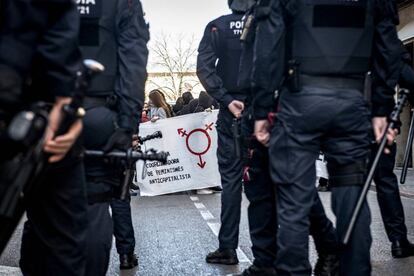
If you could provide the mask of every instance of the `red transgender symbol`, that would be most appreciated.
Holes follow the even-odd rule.
[[[200,168],[204,169],[207,163],[203,160],[203,155],[204,155],[210,150],[212,141],[209,132],[213,130],[213,127],[214,123],[212,123],[208,125],[205,125],[206,129],[200,129],[202,128],[195,129],[188,133],[187,132],[187,131],[182,128],[178,129],[178,135],[179,135],[186,138],[186,146],[189,152],[194,155],[198,156],[199,160],[197,164]],[[197,148],[190,142],[194,140],[201,141],[198,139],[204,139],[202,138],[206,139],[206,145],[200,146]],[[197,143],[198,145],[201,143]]]

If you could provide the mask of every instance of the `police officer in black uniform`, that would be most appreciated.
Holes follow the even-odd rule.
[[[208,24],[200,44],[197,65],[197,74],[201,82],[211,96],[220,103],[220,109],[217,122],[218,138],[218,145],[217,154],[223,190],[221,200],[222,204],[221,215],[221,228],[219,234],[219,249],[207,255],[206,261],[210,263],[218,263],[230,265],[237,264],[238,260],[236,252],[238,245],[239,228],[242,192],[242,163],[235,153],[231,127],[235,118],[240,118],[244,109],[243,103],[245,96],[237,85],[241,50],[240,43],[240,38],[243,28],[242,18],[244,14],[254,1],[236,0],[229,0],[229,6],[234,13],[217,18]]]
[[[255,63],[253,75],[256,90],[255,105],[255,133],[258,140],[264,144],[270,143],[270,158],[272,178],[278,187],[277,203],[279,224],[278,235],[278,252],[276,266],[279,275],[311,275],[311,269],[308,258],[309,215],[315,193],[315,161],[321,149],[326,155],[332,188],[332,207],[337,219],[337,236],[342,239],[365,179],[370,142],[369,135],[371,117],[363,97],[364,77],[372,69],[376,85],[373,94],[373,126],[378,139],[386,127],[386,118],[394,104],[393,96],[395,79],[399,73],[399,44],[394,20],[396,11],[393,1],[373,0],[347,1],[306,1],[302,0],[288,1],[268,1],[267,13],[258,24]],[[369,228],[371,219],[368,205],[365,201],[349,244],[341,249],[340,275],[371,275],[370,255],[371,237]],[[268,84],[275,79],[283,80],[280,93],[276,123],[270,136],[266,115],[273,107],[266,101],[275,94]],[[268,59],[268,54],[280,50],[280,59]]]
[[[390,154],[385,154],[381,157],[374,177],[374,181],[376,185],[377,197],[386,232],[389,239],[392,244],[391,249],[391,253],[394,258],[403,258],[411,256],[414,256],[414,245],[408,241],[407,234],[407,228],[405,222],[405,216],[400,194],[398,181],[394,171],[397,148],[397,144],[393,144],[390,148]],[[403,50],[402,57],[401,72],[399,82],[404,88],[414,91],[414,72],[410,64],[412,64],[410,54],[405,50],[403,45],[401,44]],[[375,143],[372,149],[371,160],[373,160],[378,151],[378,147]]]
[[[276,188],[269,173],[269,160],[268,149],[257,141],[253,135],[254,131],[254,124],[252,100],[254,96],[254,89],[251,89],[251,73],[252,73],[256,23],[263,11],[261,5],[256,5],[246,14],[242,38],[243,46],[241,58],[239,78],[239,85],[246,95],[245,106],[242,121],[242,135],[245,140],[243,145],[244,161],[244,190],[249,201],[248,213],[250,233],[254,260],[253,264],[240,275],[276,275],[274,264],[277,253],[276,233],[277,235]],[[335,230],[331,221],[326,217],[325,212],[319,197],[315,193],[315,202],[310,215],[311,228],[310,233],[313,237],[319,257],[314,271],[314,275],[334,275],[338,268],[338,260],[337,255],[338,245]]]
[[[400,194],[398,180],[394,172],[395,161],[397,148],[397,144],[390,146],[390,154],[384,154],[380,159],[377,170],[374,177],[374,180],[377,193],[377,197],[384,225],[388,238],[392,244],[391,249],[391,253],[394,258],[403,258],[411,256],[414,256],[414,245],[408,241],[407,234],[407,228],[405,222],[405,216]],[[372,161],[375,156],[379,146],[374,145],[371,155]]]
[[[85,58],[91,58],[97,60],[105,66],[105,72],[94,79],[85,99],[85,106],[87,113],[85,120],[85,148],[93,150],[103,150],[107,152],[114,150],[126,150],[132,146],[132,135],[137,133],[138,125],[144,99],[144,88],[147,75],[146,70],[148,55],[147,43],[149,39],[149,32],[148,27],[143,17],[143,10],[139,0],[103,0],[101,1],[78,1],[78,8],[81,15],[81,25],[80,40],[82,52]],[[113,233],[115,234],[117,251],[120,257],[120,269],[130,269],[138,265],[138,260],[134,253],[135,241],[131,215],[130,198],[126,201],[120,200],[118,191],[123,179],[123,164],[115,160],[103,160],[91,158],[86,158],[85,163],[89,205],[89,217],[90,223],[89,230],[88,275],[105,275],[108,267]],[[109,212],[109,204],[112,210],[112,221]]]
[[[67,134],[52,139],[62,116],[62,105],[71,101],[76,73],[81,58],[78,46],[79,16],[72,0],[24,1],[6,0],[1,2],[0,29],[0,113],[6,117],[1,116],[0,121],[11,117],[15,113],[37,101],[55,102],[49,117],[48,133],[44,149],[51,155],[46,176],[30,197],[27,207],[27,220],[24,226],[21,251],[20,267],[24,275],[69,275],[77,276],[85,274],[86,254],[87,204],[83,165],[81,161],[79,146],[68,152],[79,135],[82,127],[81,121],[74,124]],[[1,144],[2,155],[10,149]],[[5,124],[1,122],[0,135]],[[14,90],[14,95],[9,93]]]

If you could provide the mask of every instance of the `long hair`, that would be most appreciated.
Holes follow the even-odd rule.
[[[164,109],[166,113],[168,118],[169,118],[172,116],[170,107],[163,96],[162,92],[160,90],[156,89],[152,91],[151,91],[149,95],[150,100],[151,100],[155,107]]]
[[[161,91],[159,91],[163,99],[163,100],[165,103],[171,115],[172,118],[174,115],[173,109],[172,108],[170,104],[167,103],[169,102],[167,102],[165,94]]]

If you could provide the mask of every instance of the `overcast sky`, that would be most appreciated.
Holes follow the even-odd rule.
[[[176,41],[172,38],[186,34],[188,39],[194,36],[196,45],[193,46],[197,47],[207,24],[214,19],[218,17],[231,12],[228,8],[227,0],[141,0],[146,18],[150,25],[150,31],[152,39],[150,43],[150,49],[154,40],[159,37],[161,32],[172,37],[171,42],[173,48]],[[159,67],[156,63],[157,59],[154,54],[150,51],[148,70],[150,72],[167,72],[164,67]],[[195,64],[195,57],[190,62]]]
[[[141,0],[147,20],[150,24],[152,36],[161,31],[168,33],[186,33],[193,34],[198,38],[202,36],[204,29],[208,22],[219,16],[223,15],[230,12],[227,5],[227,0]]]

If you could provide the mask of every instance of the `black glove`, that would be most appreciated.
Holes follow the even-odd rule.
[[[125,151],[132,147],[132,133],[130,130],[119,128],[113,134],[110,138],[105,146],[104,145],[103,151],[106,153],[114,150],[118,150]]]

